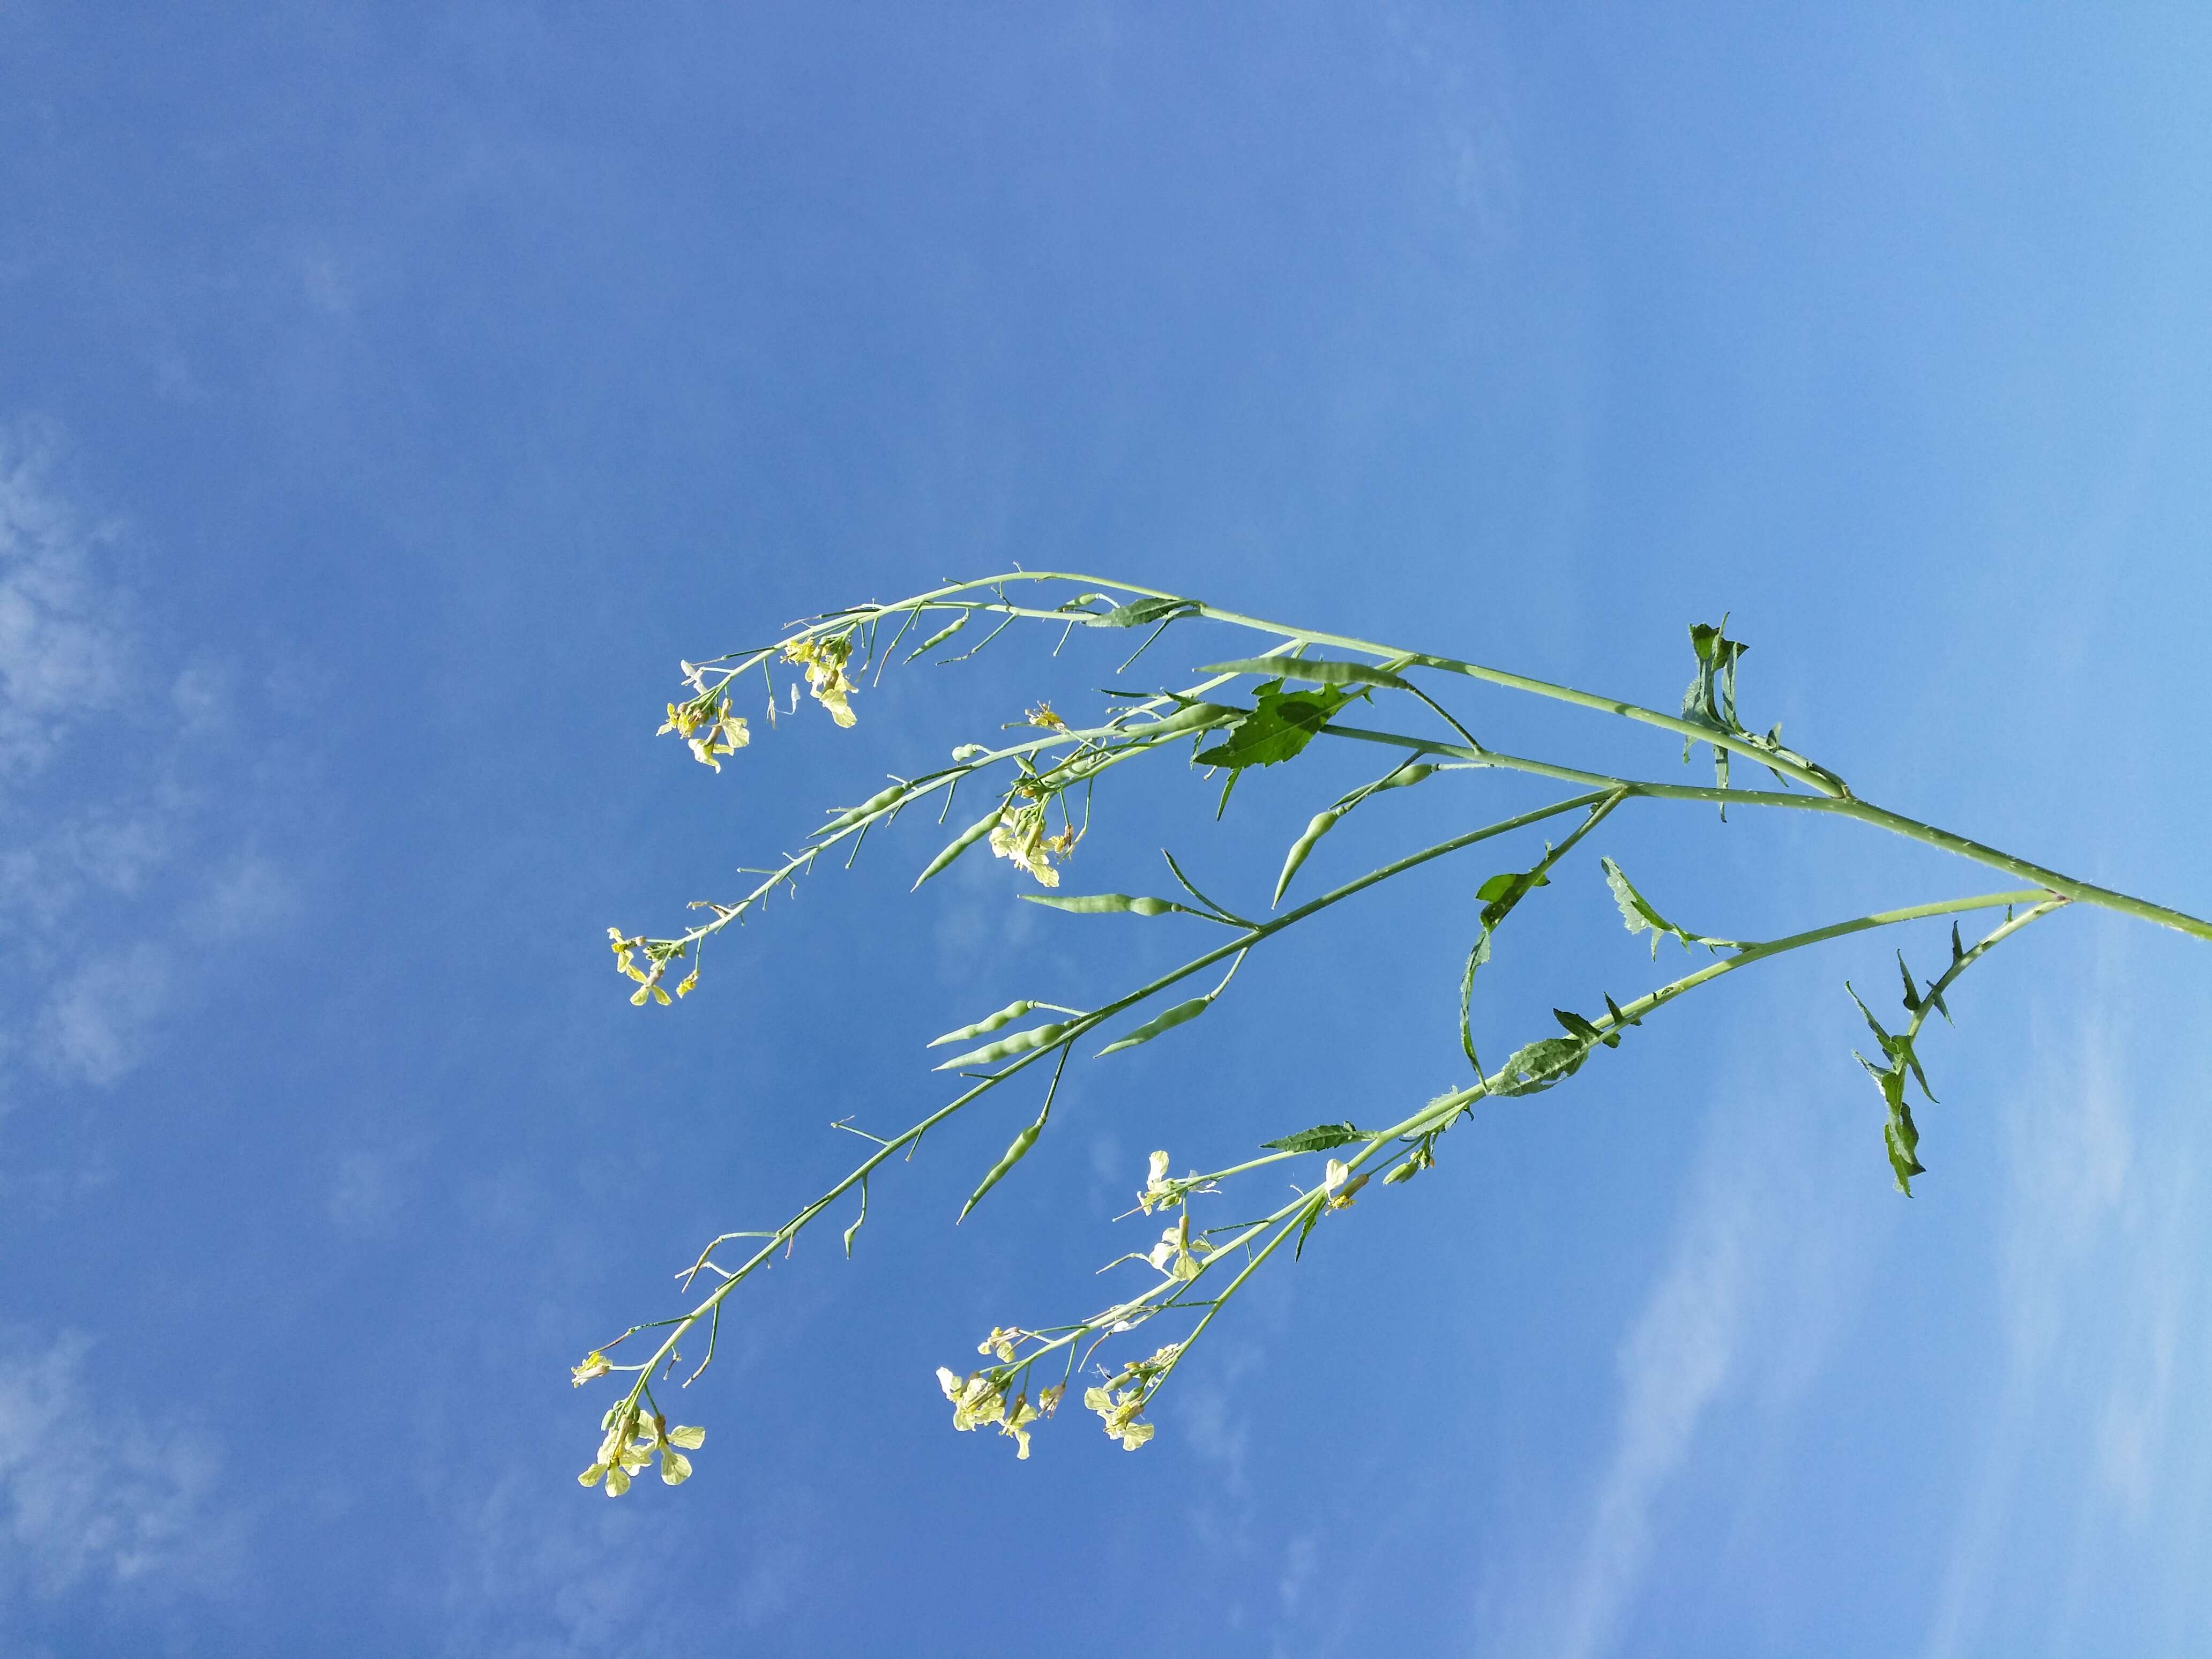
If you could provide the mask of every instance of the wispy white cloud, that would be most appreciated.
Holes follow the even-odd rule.
[[[80,723],[115,708],[125,694],[127,648],[112,596],[93,573],[94,552],[114,533],[110,526],[91,526],[46,483],[51,463],[51,436],[33,425],[0,432],[0,775],[24,774],[43,765]]]
[[[146,1060],[191,981],[182,964],[270,934],[289,924],[297,906],[295,878],[251,844],[236,758],[232,677],[220,662],[193,659],[161,635],[112,568],[118,525],[88,520],[57,484],[56,435],[49,427],[0,424],[0,1112],[7,1109],[10,1072],[104,1087],[121,1080]],[[159,732],[163,740],[115,751],[118,732]]]
[[[1708,1178],[1692,1205],[1668,1262],[1621,1349],[1618,1445],[1598,1490],[1580,1565],[1566,1598],[1565,1626],[1556,1650],[1566,1659],[1584,1659],[1607,1650],[1623,1613],[1641,1583],[1650,1555],[1652,1506],[1688,1455],[1700,1420],[1736,1367],[1746,1297],[1746,1261],[1759,1223],[1735,1188]]]
[[[2014,1565],[2024,1551],[2039,1561],[2033,1592],[2040,1624],[2056,1640],[2097,1596],[2097,1585],[2162,1546],[2203,1529],[2200,1481],[2209,1450],[2191,1415],[2172,1404],[2204,1387],[2211,1354],[2185,1339],[2205,1301],[2204,1223],[2193,1206],[2205,1138],[2193,1106],[2202,1092],[2151,1077],[2130,1037],[2134,993],[2111,927],[2104,928],[2084,985],[2065,988],[2075,1012],[2033,1022],[2039,1036],[2007,1116],[2009,1162],[1997,1267],[2005,1350],[1988,1407],[1924,1647],[1931,1659],[1987,1650],[2015,1611]],[[2155,1103],[2177,1091],[2189,1104],[2162,1114]]]
[[[101,1395],[88,1374],[88,1340],[68,1333],[41,1347],[16,1331],[8,1334],[0,1364],[0,1593],[38,1597],[130,1584],[202,1593],[222,1589],[235,1570],[241,1525],[218,1499],[222,1450],[210,1436],[174,1425],[150,1422]]]

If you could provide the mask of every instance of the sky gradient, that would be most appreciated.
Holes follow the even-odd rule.
[[[1121,653],[1012,635],[971,664],[888,674],[845,732],[808,708],[711,775],[654,732],[678,663],[774,636],[789,617],[1015,566],[1087,570],[1674,708],[1700,620],[1745,638],[1744,711],[1892,808],[2200,915],[2209,914],[2205,617],[2212,614],[2212,22],[2199,8],[1427,7],[240,6],[205,12],[23,0],[0,11],[0,1608],[9,1654],[1116,1654],[1159,1642],[1231,1655],[2196,1654],[2212,1650],[2212,946],[2076,908],[1995,952],[1933,1033],[1917,1195],[1892,1190],[1846,978],[1894,1006],[1893,945],[1932,972],[1942,927],[1794,956],[1674,1009],[1563,1087],[1462,1124],[1420,1181],[1368,1197],[1224,1315],[1127,1455],[1070,1411],[1019,1464],[1001,1440],[953,1434],[933,1378],[994,1326],[1089,1313],[1152,1147],[1203,1167],[1325,1118],[1395,1116],[1459,1080],[1456,980],[1493,860],[1444,861],[1255,957],[1203,1024],[1069,1077],[1047,1137],[957,1232],[951,1217],[1029,1103],[962,1119],[878,1186],[849,1264],[827,1228],[745,1291],[682,1416],[708,1429],[687,1486],[580,1492],[605,1400],[566,1369],[634,1318],[675,1311],[668,1276],[717,1232],[775,1224],[851,1162],[831,1118],[902,1126],[943,1097],[921,1044],[1021,994],[1073,1002],[1169,959],[1166,936],[1036,912],[1005,863],[974,856],[908,896],[935,834],[911,823],[719,945],[682,1008],[636,1012],[608,969],[605,928],[665,932],[842,805],[1050,699],[1088,709]],[[1746,939],[2005,884],[1844,825],[1639,803],[1607,823],[1501,939],[1478,1030],[1495,1047],[1680,969],[1622,932],[1596,863],[1613,855],[1670,915]],[[1160,845],[1261,906],[1288,840],[1369,763],[1322,754],[1243,782],[1227,815],[1173,765],[1105,796],[1068,890],[1158,891]],[[1548,797],[1533,782],[1477,775],[1377,803],[1316,854],[1317,884]],[[1457,705],[1501,745],[1692,781],[1668,739],[1478,690]],[[1169,682],[1245,642],[1194,625],[1146,659]]]

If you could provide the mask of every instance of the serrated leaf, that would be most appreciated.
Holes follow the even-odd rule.
[[[1205,665],[1200,672],[1206,673],[1253,673],[1324,685],[1338,685],[1355,683],[1409,690],[1407,681],[1389,671],[1352,661],[1305,658],[1270,657],[1239,659]]]
[[[1262,1149],[1298,1153],[1330,1150],[1372,1138],[1365,1133],[1358,1130],[1348,1120],[1339,1123],[1325,1124],[1279,1139],[1261,1143]]]
[[[1212,997],[1201,996],[1176,1006],[1136,1028],[1127,1036],[1099,1050],[1099,1057],[1139,1045],[1202,1014],[1211,1004]]]
[[[1651,952],[1656,960],[1658,937],[1663,934],[1676,938],[1686,950],[1692,944],[1704,945],[1710,949],[1738,948],[1738,942],[1696,934],[1666,920],[1636,889],[1618,864],[1607,856],[1600,861],[1607,884],[1631,934],[1651,932]]]
[[[1296,757],[1347,699],[1349,695],[1329,686],[1306,692],[1285,692],[1277,680],[1257,688],[1255,710],[1230,729],[1219,744],[1194,756],[1197,765],[1226,767],[1236,772],[1249,767],[1276,764]]]
[[[1588,1042],[1604,1041],[1606,1035],[1585,1018],[1571,1011],[1554,1008],[1553,1012],[1555,1018],[1570,1035]]]
[[[1305,1213],[1294,1249],[1294,1261],[1301,1259],[1304,1243],[1316,1224],[1323,1207],[1323,1200],[1318,1195]]]
[[[1505,1082],[1496,1092],[1511,1097],[1539,1092],[1572,1075],[1587,1058],[1589,1044],[1573,1038],[1547,1038],[1528,1044],[1511,1054],[1503,1068]]]
[[[1460,1000],[1460,1030],[1464,1053],[1480,1084],[1486,1075],[1471,1039],[1471,995],[1477,970],[1488,962],[1491,952],[1491,929],[1485,927],[1472,947],[1464,969]]]

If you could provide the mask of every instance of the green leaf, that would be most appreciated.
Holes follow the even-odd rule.
[[[1897,959],[1903,981],[1903,1004],[1909,1013],[1918,1014],[1923,1006],[1916,982],[1899,950],[1897,953]]]
[[[1470,951],[1463,974],[1460,1003],[1460,1030],[1464,1053],[1480,1084],[1486,1075],[1472,1041],[1470,1016],[1472,989],[1476,973],[1490,958],[1492,930],[1485,927]]]
[[[1617,1033],[1608,1033],[1601,1030],[1588,1019],[1574,1012],[1555,1008],[1553,1012],[1555,1018],[1571,1035],[1588,1043],[1602,1042],[1610,1047],[1618,1047],[1620,1039]]]
[[[1194,756],[1196,764],[1241,770],[1248,767],[1272,765],[1296,757],[1346,700],[1349,695],[1329,686],[1310,692],[1285,692],[1277,680],[1257,688],[1255,709],[1229,731],[1219,744]]]
[[[1326,1200],[1317,1194],[1314,1201],[1306,1211],[1294,1249],[1294,1261],[1301,1259],[1304,1244],[1316,1224]]]
[[[1503,1068],[1505,1082],[1496,1092],[1509,1096],[1526,1095],[1547,1090],[1578,1071],[1589,1052],[1588,1043],[1573,1038],[1550,1038],[1535,1041],[1512,1053]]]
[[[1357,1128],[1347,1120],[1339,1123],[1325,1124],[1279,1139],[1261,1143],[1262,1149],[1298,1153],[1330,1150],[1373,1138]]]
[[[1202,1014],[1211,1004],[1212,996],[1201,996],[1176,1006],[1136,1028],[1127,1036],[1101,1049],[1098,1057],[1141,1044]]]
[[[1608,857],[1601,860],[1607,883],[1631,934],[1651,932],[1651,951],[1656,960],[1658,938],[1662,934],[1676,938],[1686,950],[1692,944],[1705,945],[1711,950],[1741,947],[1739,942],[1696,934],[1666,920],[1635,888],[1620,867]]]
[[[1476,898],[1486,903],[1480,919],[1485,930],[1495,930],[1530,890],[1550,884],[1547,876],[1536,868],[1528,872],[1499,873],[1486,880],[1477,890]]]
[[[1357,683],[1396,689],[1410,689],[1407,682],[1395,673],[1358,662],[1306,658],[1271,657],[1239,659],[1205,665],[1200,672],[1206,673],[1248,673],[1279,677],[1283,679],[1326,685],[1337,685]]]
[[[1163,598],[1144,598],[1121,605],[1098,617],[1095,625],[1119,628],[1128,628],[1170,620],[1192,612],[1200,608],[1201,602],[1188,599]]]
[[[1115,893],[1061,896],[1057,895],[1026,893],[1018,896],[1024,901],[1072,914],[1088,915],[1130,913],[1150,918],[1171,912],[1195,913],[1176,902],[1153,896],[1135,896]]]

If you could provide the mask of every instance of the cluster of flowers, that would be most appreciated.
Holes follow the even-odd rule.
[[[655,735],[674,732],[686,740],[696,759],[719,772],[720,769],[717,757],[732,754],[750,742],[746,720],[731,714],[730,700],[725,696],[716,702],[709,696],[702,696],[683,705],[667,704],[667,720]]]
[[[681,960],[680,954],[656,957],[642,936],[625,937],[618,927],[610,927],[608,931],[618,971],[638,983],[638,988],[629,999],[633,1006],[644,1006],[649,999],[665,1006],[671,1003],[671,996],[660,982],[672,962]],[[675,994],[680,998],[696,988],[699,977],[696,963],[677,986]],[[647,965],[640,967],[635,955],[642,949],[647,952]]]
[[[942,1391],[953,1407],[953,1427],[962,1432],[996,1423],[1002,1436],[1016,1439],[1018,1460],[1027,1460],[1030,1454],[1030,1425],[1053,1415],[1066,1389],[1062,1383],[1043,1389],[1033,1406],[1024,1391],[1007,1400],[1011,1373],[996,1368],[970,1373],[963,1377],[947,1368],[939,1367],[936,1374]],[[978,1353],[995,1354],[1004,1364],[1012,1362],[1016,1346],[1027,1334],[1018,1328],[994,1328],[978,1347]]]
[[[692,1475],[692,1465],[684,1451],[697,1449],[704,1442],[704,1428],[687,1425],[670,1426],[659,1413],[645,1413],[635,1401],[625,1401],[611,1408],[601,1422],[605,1433],[593,1463],[578,1476],[579,1484],[587,1487],[604,1483],[608,1496],[619,1497],[629,1489],[633,1476],[642,1472],[658,1455],[661,1478],[667,1486],[678,1486]],[[574,1368],[580,1385],[595,1361],[604,1369],[604,1356],[595,1353],[581,1366]]]
[[[784,660],[804,666],[810,694],[828,710],[836,726],[851,728],[858,718],[849,706],[848,698],[858,690],[845,671],[853,647],[853,635],[849,629],[846,633],[813,640],[801,640],[786,643],[783,647]]]
[[[1155,1433],[1155,1425],[1139,1420],[1142,1411],[1181,1352],[1182,1345],[1172,1343],[1158,1349],[1149,1359],[1130,1362],[1116,1375],[1085,1392],[1084,1405],[1102,1417],[1105,1433],[1120,1441],[1125,1450],[1135,1450],[1148,1442]]]
[[[1051,860],[1069,854],[1081,834],[1070,823],[1057,834],[1047,834],[1048,802],[1037,801],[1006,811],[990,832],[989,842],[994,855],[1007,859],[1047,888],[1057,887],[1061,877]]]

